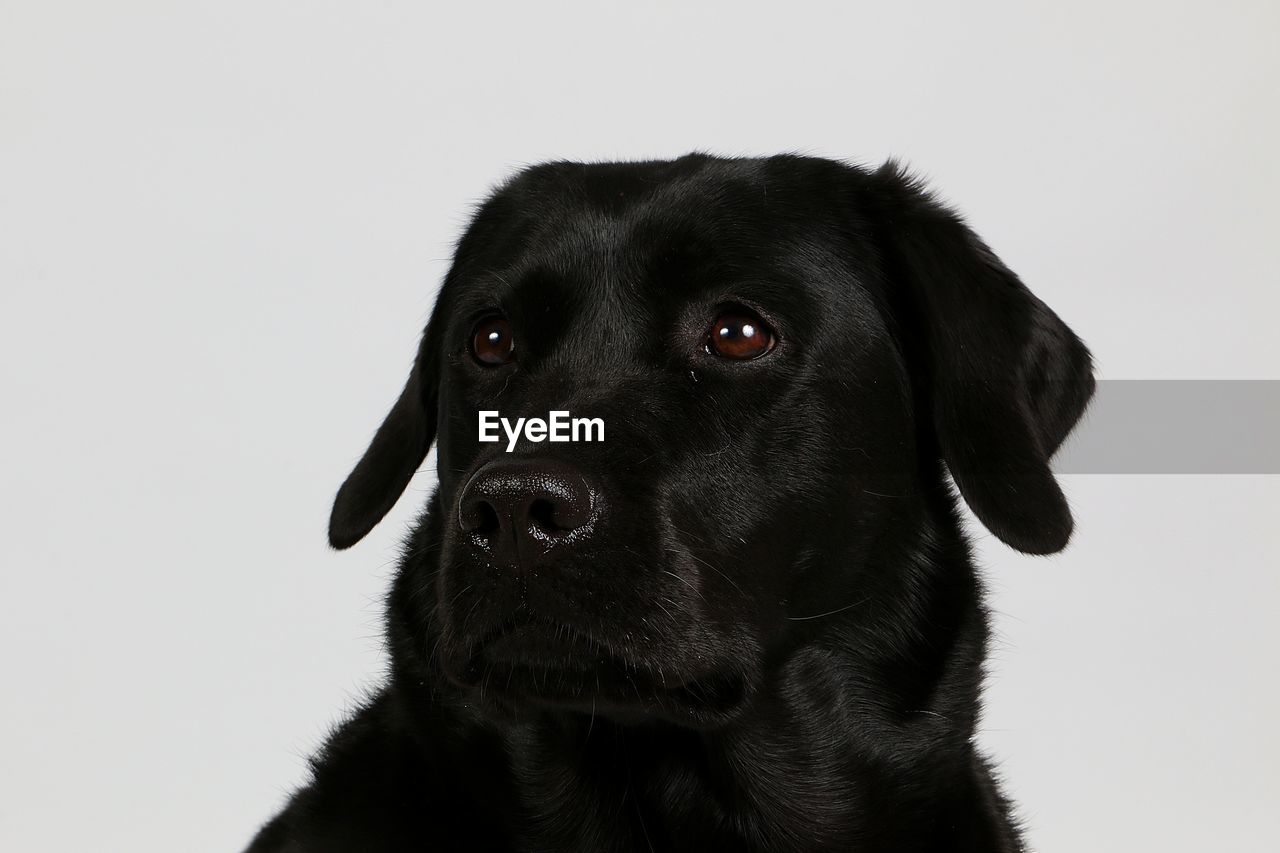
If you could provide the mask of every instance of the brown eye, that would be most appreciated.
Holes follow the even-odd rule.
[[[490,317],[478,323],[473,332],[471,343],[471,351],[476,360],[485,366],[498,366],[512,361],[514,357],[514,341],[510,322],[500,317]]]
[[[729,359],[746,360],[757,358],[769,352],[774,346],[776,341],[772,331],[758,316],[742,310],[724,312],[715,321],[709,330],[705,347],[707,352]]]

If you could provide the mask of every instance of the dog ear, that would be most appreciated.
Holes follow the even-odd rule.
[[[936,201],[892,160],[870,176],[869,202],[890,290],[889,300],[915,371],[924,377],[921,395],[932,421],[938,449],[964,499],[987,528],[1011,547],[1030,554],[1051,554],[1065,548],[1074,525],[1070,510],[1048,464],[1051,457],[1079,419],[1094,391],[1091,355],[1075,334],[1009,270],[957,215]]]
[[[329,521],[329,543],[336,549],[345,549],[359,542],[392,508],[427,455],[436,434],[438,386],[438,363],[432,328],[436,323],[434,316],[426,330],[404,389],[372,439],[371,443],[337,493]]]

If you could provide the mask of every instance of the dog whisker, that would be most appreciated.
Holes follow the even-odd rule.
[[[864,598],[860,600],[824,613],[805,616],[791,616],[785,617],[790,621],[804,621],[824,618],[841,613],[859,606],[870,600],[869,598]]]

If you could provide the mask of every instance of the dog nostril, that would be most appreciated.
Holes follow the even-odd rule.
[[[563,530],[556,518],[555,506],[551,501],[544,499],[536,499],[530,503],[528,511],[529,519],[532,525],[547,533],[557,533]]]
[[[501,522],[494,507],[486,501],[480,501],[473,510],[472,521],[470,532],[479,537],[489,539],[501,529]]]

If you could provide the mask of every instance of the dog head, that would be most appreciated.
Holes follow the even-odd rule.
[[[874,172],[809,157],[729,160],[694,155],[671,162],[543,165],[517,175],[482,206],[459,244],[401,396],[338,494],[330,522],[330,543],[341,549],[358,542],[391,508],[436,441],[439,479],[423,560],[405,562],[421,608],[412,615],[449,679],[506,707],[555,706],[712,724],[743,708],[771,663],[807,637],[812,617],[840,611],[857,620],[857,601],[891,586],[902,552],[929,524],[944,485],[941,460],[978,518],[1004,542],[1027,553],[1051,553],[1066,545],[1073,522],[1048,460],[1081,414],[1093,388],[1085,346],[962,222],[890,163]],[[603,441],[554,442],[530,433],[481,442],[480,413],[495,412],[510,423],[562,412],[603,424]]]

